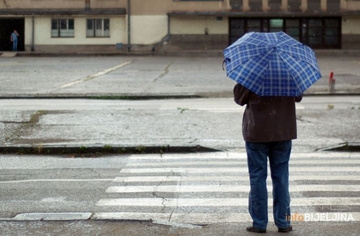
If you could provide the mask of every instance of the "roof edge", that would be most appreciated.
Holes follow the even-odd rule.
[[[125,15],[126,13],[126,9],[124,8],[98,8],[90,9],[80,8],[78,9],[0,9],[0,16],[9,15],[23,15],[27,16],[44,15],[52,15],[50,16],[57,15],[95,15],[93,14],[102,15]]]
[[[235,11],[172,11],[167,13],[170,16],[215,16],[238,17],[267,17],[271,16],[284,17],[302,17],[306,16],[313,17],[324,17],[331,16],[335,17],[336,16],[340,17],[350,15],[348,14],[360,15],[360,11],[333,12],[327,11],[329,12],[304,11],[306,12],[298,11],[299,12],[276,11],[269,11],[265,12],[261,11],[256,12],[252,11],[243,12]]]

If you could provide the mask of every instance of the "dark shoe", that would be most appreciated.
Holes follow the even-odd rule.
[[[292,226],[287,226],[289,227],[282,228],[278,228],[278,232],[280,232],[284,233],[289,232],[293,230]]]
[[[249,232],[260,233],[266,233],[266,229],[260,229],[253,227],[248,227],[245,229]]]

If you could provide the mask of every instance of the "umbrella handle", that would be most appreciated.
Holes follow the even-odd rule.
[[[226,61],[226,59],[224,59],[222,63],[222,69],[224,72],[224,65]]]

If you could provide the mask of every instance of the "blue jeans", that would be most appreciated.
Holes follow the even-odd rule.
[[[290,205],[289,182],[289,162],[292,142],[291,141],[260,143],[246,142],[246,147],[250,180],[249,207],[249,212],[253,221],[253,227],[261,229],[266,229],[268,222],[268,195],[266,183],[267,175],[267,159],[269,158],[273,190],[273,212],[275,224],[278,228],[284,228],[290,226],[290,222],[287,216],[290,217]]]
[[[17,41],[13,41],[13,51],[17,51],[17,46],[18,42]]]

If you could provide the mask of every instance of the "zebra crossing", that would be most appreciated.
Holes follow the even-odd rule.
[[[136,155],[130,156],[127,164],[113,181],[106,191],[107,198],[101,199],[97,202],[97,213],[94,214],[93,219],[117,219],[162,221],[186,224],[205,224],[227,222],[252,222],[247,210],[249,186],[246,157],[246,153],[224,152],[215,152],[213,153],[176,154],[150,155]],[[290,184],[292,221],[360,221],[360,154],[356,153],[326,152],[316,152],[312,153],[292,153],[290,164]],[[269,175],[268,179],[269,209],[269,218],[272,222],[271,180]]]

